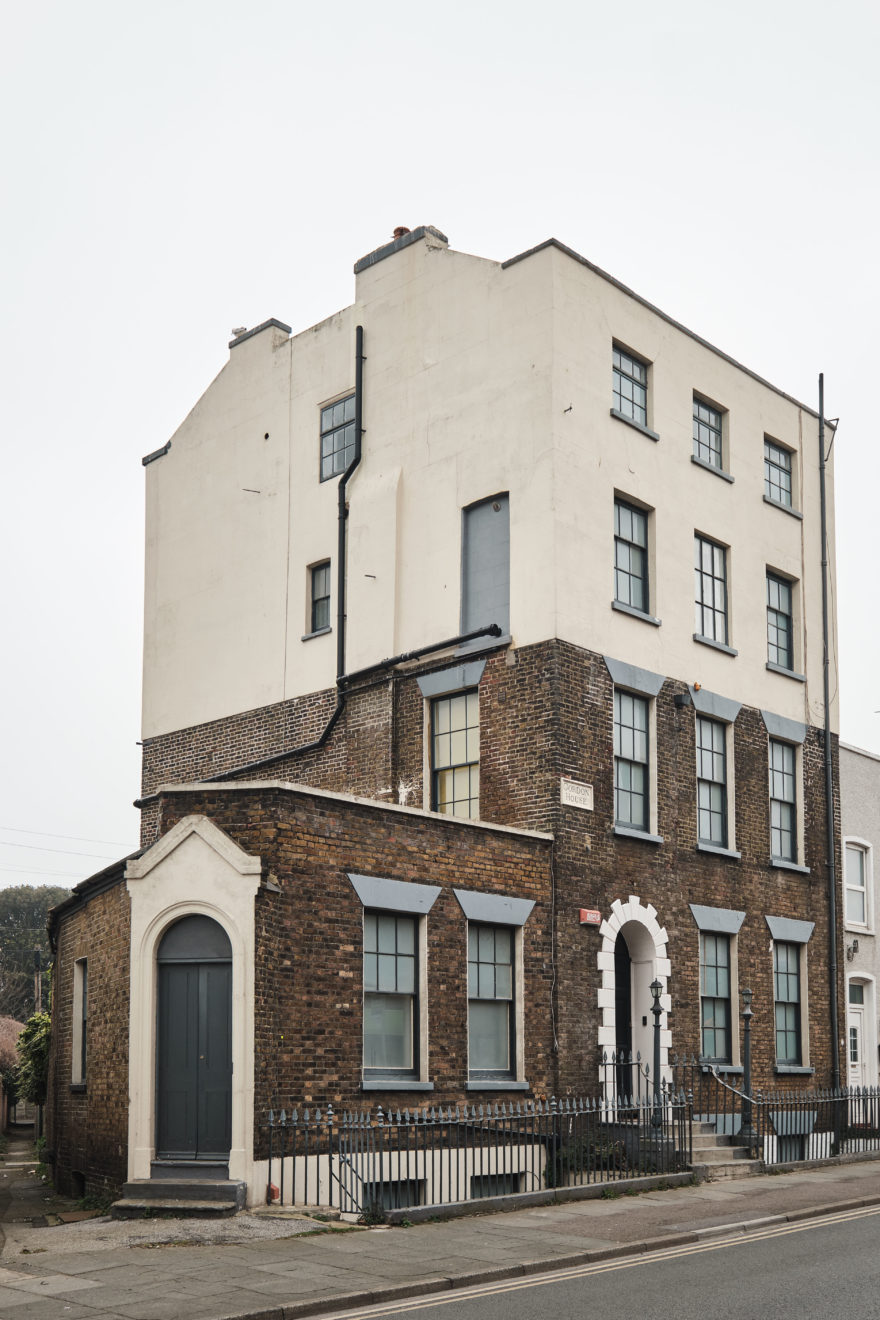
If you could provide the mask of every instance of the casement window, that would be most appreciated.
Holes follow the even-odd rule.
[[[613,411],[645,428],[648,426],[648,364],[614,344],[613,349],[613,378],[612,387]]]
[[[431,743],[432,809],[441,813],[473,819],[479,819],[479,750],[480,736],[478,691],[472,690],[434,699],[431,704]]]
[[[309,571],[310,594],[309,615],[309,632],[313,634],[328,630],[330,626],[331,561],[325,561],[311,567]]]
[[[802,1062],[801,1003],[801,980],[800,963],[802,946],[793,942],[775,941],[773,947],[775,1038],[777,1064],[800,1066]]]
[[[793,457],[791,452],[765,436],[764,445],[764,493],[767,500],[791,509],[793,505]]]
[[[695,533],[694,544],[695,591],[695,640],[707,641],[727,648],[729,639],[728,633],[727,550],[723,546]]]
[[[465,634],[496,623],[505,637],[510,632],[510,530],[509,497],[507,493],[501,493],[464,508],[462,519],[462,568],[461,633]],[[489,637],[475,639],[474,645],[485,644]]]
[[[797,839],[798,835],[797,810],[796,748],[791,744],[770,738],[769,743],[769,779],[771,858],[792,863],[797,863]]]
[[[355,396],[353,394],[321,409],[320,416],[320,478],[322,482],[344,472],[353,459],[355,451]]]
[[[515,1074],[514,957],[514,931],[512,927],[468,923],[468,1065],[470,1080],[513,1078]]]
[[[768,659],[768,663],[789,671],[794,670],[794,633],[793,588],[792,582],[768,571],[766,576]]]
[[[708,1061],[725,1064],[732,1064],[731,1041],[731,935],[720,933],[701,932],[700,943],[701,1056]]]
[[[648,553],[648,515],[646,511],[617,498],[614,503],[614,601],[646,614],[650,612],[649,596]]]
[[[845,847],[845,919],[847,927],[868,928],[871,924],[869,870],[869,853],[867,847],[847,841]]]
[[[719,721],[697,715],[696,726],[698,839],[701,843],[724,849],[728,848],[728,803],[726,726]]]
[[[701,463],[714,468],[720,471],[724,470],[722,435],[723,425],[723,415],[718,409],[694,395],[693,400],[693,456]]]
[[[74,962],[72,1041],[72,1070],[71,1077],[73,1085],[85,1086],[87,1078],[88,966],[88,959],[80,959]]]
[[[646,832],[650,829],[649,707],[649,699],[615,687],[614,696],[614,808],[616,825]]]
[[[385,912],[366,911],[364,915],[363,976],[364,991],[363,1012],[363,1064],[365,1077],[382,1077],[391,1080],[418,1076],[418,989],[417,920],[414,916]]]

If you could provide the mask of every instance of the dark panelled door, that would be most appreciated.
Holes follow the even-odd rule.
[[[158,975],[157,1110],[157,1157],[183,1159],[228,1157],[231,1134],[231,962],[163,962],[160,955]]]

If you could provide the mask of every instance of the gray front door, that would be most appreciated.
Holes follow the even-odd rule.
[[[184,961],[179,955],[196,951],[193,936],[205,932],[201,930],[172,928],[174,938],[164,940],[159,953],[158,978],[156,1152],[158,1158],[192,1160],[226,1158],[230,1149],[232,1056],[231,1047],[231,962],[215,958],[203,961]],[[187,918],[184,922],[206,922],[205,918]]]

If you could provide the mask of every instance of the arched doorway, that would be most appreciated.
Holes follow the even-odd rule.
[[[651,982],[657,979],[662,987],[660,1001],[664,1016],[669,1012],[668,979],[672,970],[667,955],[667,935],[653,906],[645,904],[632,894],[627,901],[613,900],[609,914],[600,927],[601,943],[598,953],[600,1026],[599,1036],[601,1080],[607,1094],[630,1094],[645,1089],[647,1082],[642,1072],[640,1083],[634,1067],[607,1069],[609,1055],[641,1055],[642,1067],[653,1066],[653,1024]],[[670,1043],[668,1021],[662,1021],[660,1036],[662,1075],[667,1071]]]
[[[231,1136],[232,1038],[231,1013],[232,948],[228,936],[219,923],[205,915],[185,916],[167,929],[158,947],[156,1091],[156,1158],[162,1161],[228,1160]]]

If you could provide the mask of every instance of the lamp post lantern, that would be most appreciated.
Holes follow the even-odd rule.
[[[655,979],[650,985],[653,1001],[651,1010],[654,1015],[653,1040],[653,1090],[654,1104],[651,1122],[654,1127],[659,1128],[662,1124],[662,1116],[660,1062],[660,1021],[662,1013],[660,998],[663,988],[659,979]]]
[[[751,1028],[753,991],[745,987],[742,992],[743,1007],[742,1016],[744,1025],[743,1042],[743,1064],[744,1068],[741,1122],[739,1136],[742,1144],[751,1144],[755,1138],[753,1123],[751,1093]]]

